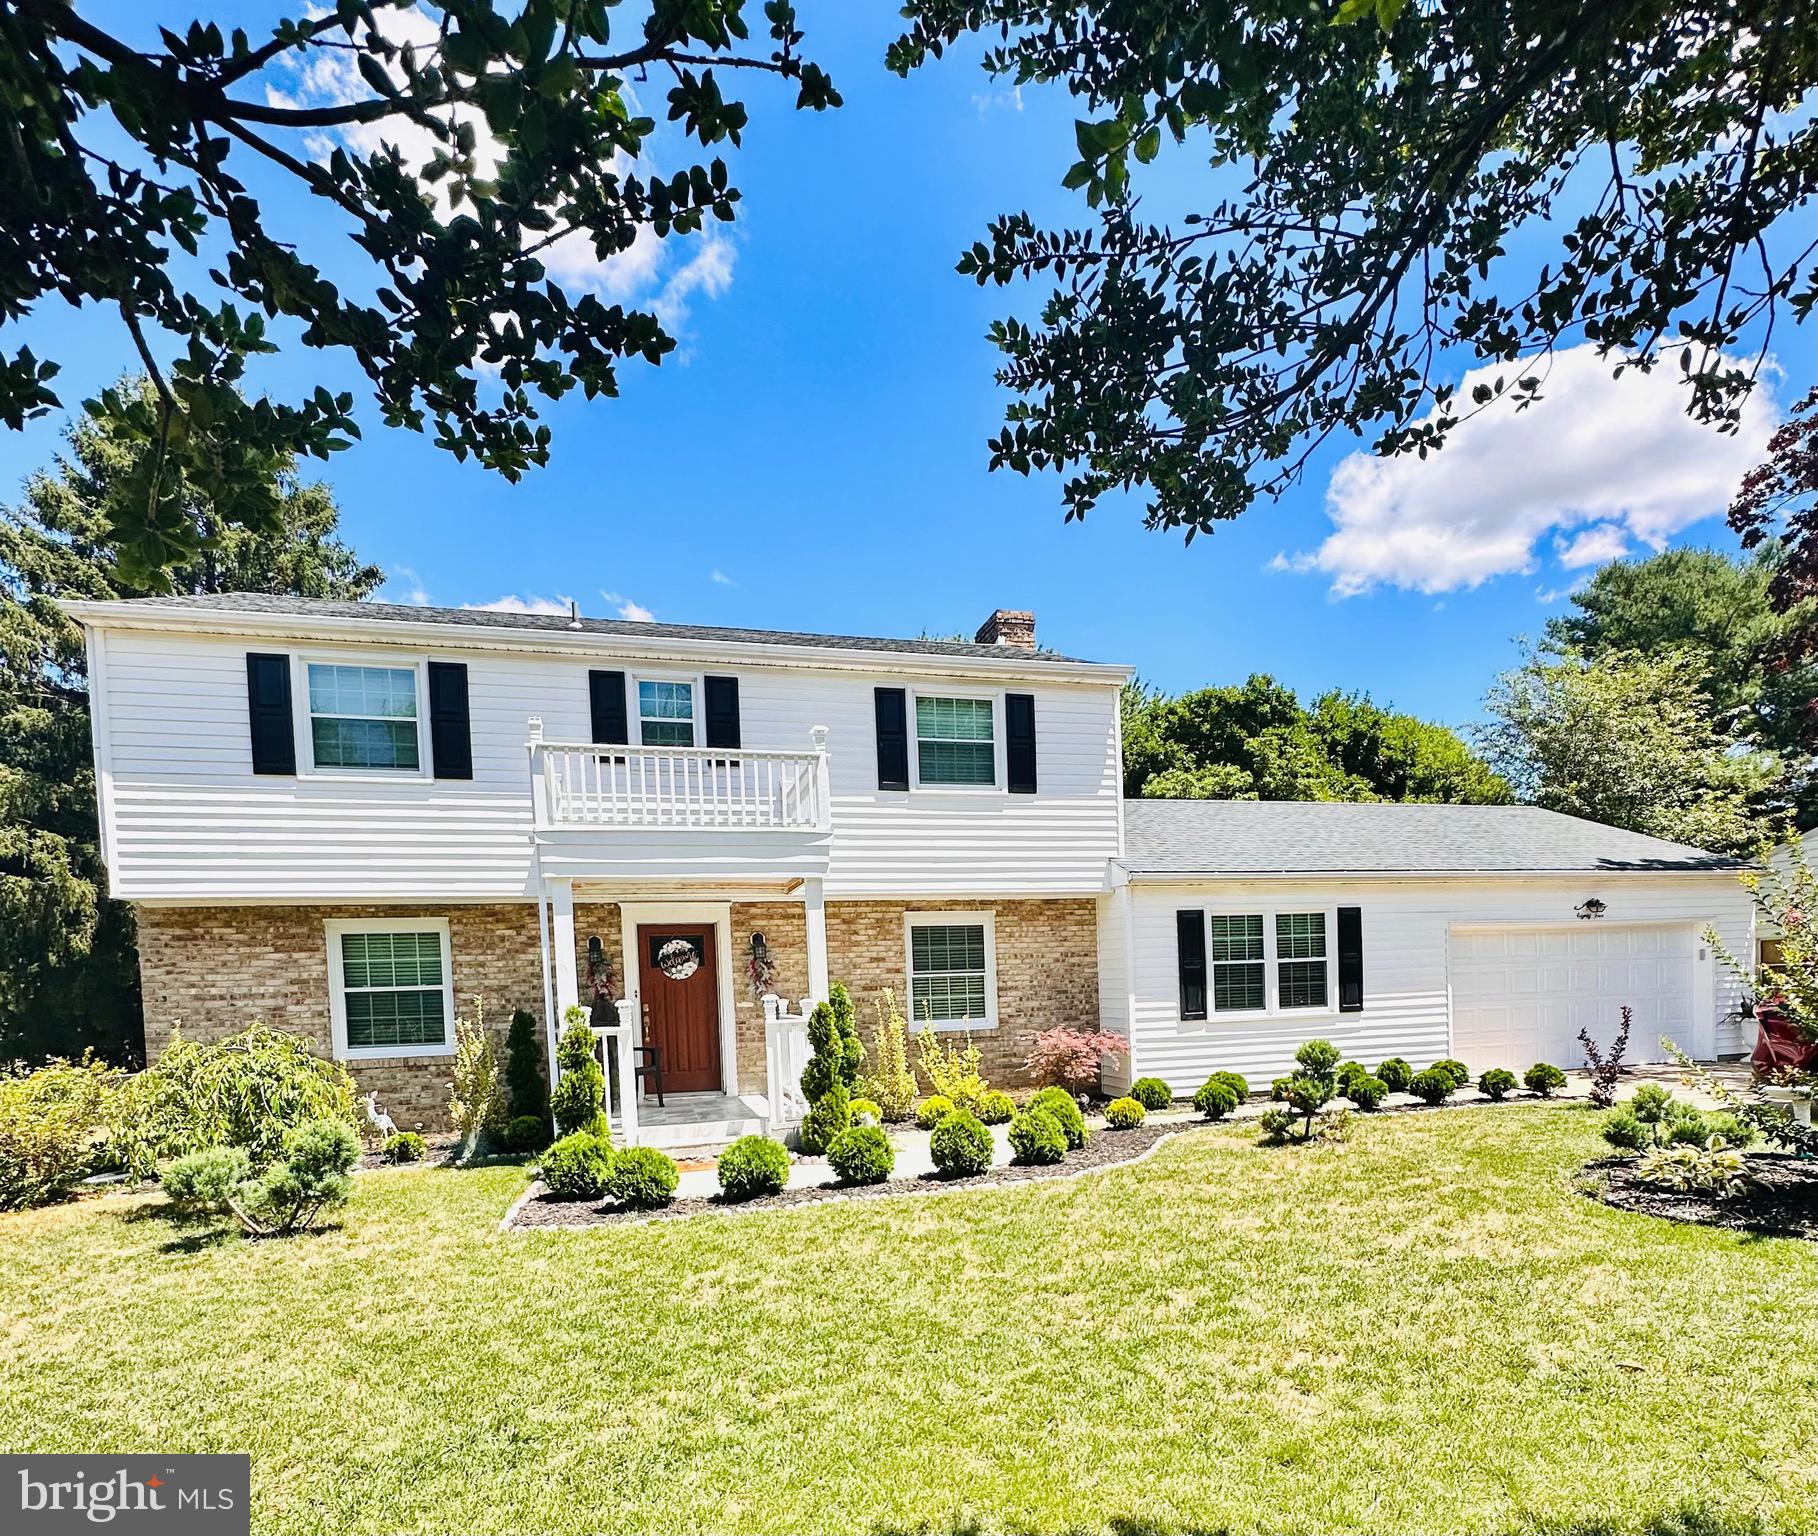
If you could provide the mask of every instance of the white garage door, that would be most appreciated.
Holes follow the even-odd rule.
[[[1540,1059],[1567,1068],[1584,1065],[1581,1028],[1606,1045],[1619,1027],[1621,1005],[1635,1013],[1626,1059],[1637,1063],[1666,1059],[1659,1040],[1664,1034],[1690,1053],[1693,1049],[1693,1004],[1700,937],[1693,926],[1603,927],[1586,925],[1569,928],[1458,928],[1450,935],[1454,1054],[1474,1071],[1498,1065],[1519,1072]]]

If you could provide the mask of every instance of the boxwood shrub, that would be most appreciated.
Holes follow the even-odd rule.
[[[548,1144],[549,1135],[547,1123],[543,1117],[533,1114],[511,1117],[506,1126],[503,1139],[506,1151],[520,1154],[536,1152]]]
[[[1406,1092],[1414,1074],[1410,1063],[1399,1057],[1391,1057],[1377,1066],[1374,1075],[1386,1084],[1390,1092]]]
[[[1117,1098],[1108,1104],[1104,1112],[1107,1125],[1112,1129],[1125,1130],[1137,1128],[1145,1121],[1147,1111],[1144,1106],[1132,1096]]]
[[[989,1130],[971,1113],[956,1109],[945,1115],[936,1126],[930,1138],[930,1156],[940,1174],[950,1177],[962,1177],[982,1173],[990,1167],[993,1147]]]
[[[1070,1149],[1081,1149],[1086,1143],[1088,1133],[1083,1115],[1075,1099],[1062,1088],[1050,1087],[1041,1090],[1032,1097],[1027,1107],[1034,1108],[1038,1107],[1047,1109],[1061,1127]]]
[[[864,1124],[854,1126],[835,1139],[828,1149],[828,1162],[843,1183],[857,1185],[875,1184],[886,1180],[894,1168],[895,1149],[887,1135],[879,1125]]]
[[[1222,1119],[1234,1110],[1238,1101],[1237,1096],[1222,1074],[1215,1073],[1206,1080],[1196,1092],[1193,1099],[1194,1108],[1209,1120]]]
[[[1173,1101],[1172,1092],[1163,1080],[1150,1076],[1137,1079],[1130,1086],[1128,1094],[1150,1112],[1169,1108]]]
[[[613,1198],[632,1208],[652,1209],[667,1205],[672,1201],[679,1182],[679,1170],[673,1158],[656,1147],[634,1146],[621,1149],[615,1154],[607,1181],[607,1193]]]
[[[1387,1085],[1379,1078],[1366,1072],[1346,1079],[1340,1088],[1344,1095],[1361,1111],[1373,1111],[1378,1109],[1387,1095]]]
[[[953,1101],[944,1095],[934,1094],[920,1100],[916,1107],[916,1121],[919,1128],[930,1131],[934,1129],[946,1115],[952,1112],[954,1108]]]
[[[717,1162],[717,1173],[723,1199],[736,1202],[780,1192],[784,1187],[789,1173],[789,1155],[783,1144],[755,1133],[741,1138],[722,1151]]]
[[[1488,1097],[1494,1101],[1501,1101],[1520,1084],[1512,1072],[1502,1068],[1493,1068],[1481,1074],[1478,1083],[1479,1089]]]
[[[541,1172],[543,1180],[551,1193],[562,1199],[598,1199],[605,1193],[615,1156],[609,1138],[590,1131],[577,1131],[563,1137],[547,1148],[543,1154]]]
[[[1024,1165],[1048,1165],[1060,1163],[1064,1159],[1068,1145],[1066,1135],[1053,1115],[1046,1108],[1032,1107],[1018,1114],[1011,1120],[1008,1134],[1015,1162]]]
[[[387,1137],[381,1149],[381,1154],[386,1161],[396,1164],[417,1162],[422,1159],[426,1150],[426,1141],[422,1135],[413,1131],[395,1132]]]
[[[1460,1061],[1448,1058],[1433,1063],[1434,1068],[1447,1071],[1453,1078],[1456,1087],[1461,1088],[1468,1086],[1471,1080],[1471,1076],[1467,1067]]]
[[[1442,1103],[1456,1091],[1457,1085],[1452,1073],[1444,1067],[1436,1065],[1415,1074],[1409,1082],[1407,1091],[1431,1105]]]
[[[854,1097],[849,1100],[848,1109],[852,1125],[869,1124],[876,1125],[882,1123],[882,1109],[874,1100],[863,1097]]]
[[[1015,1114],[1015,1103],[1008,1093],[993,1089],[982,1094],[978,1103],[978,1118],[986,1125],[1007,1124]]]
[[[1566,1084],[1565,1074],[1557,1067],[1545,1062],[1537,1062],[1528,1069],[1523,1077],[1524,1086],[1544,1098],[1549,1098]]]

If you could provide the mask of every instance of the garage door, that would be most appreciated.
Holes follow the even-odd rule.
[[[1518,1071],[1541,1059],[1566,1068],[1584,1064],[1579,1030],[1606,1044],[1618,1028],[1622,1004],[1635,1012],[1626,1060],[1641,1062],[1665,1059],[1659,1040],[1664,1034],[1689,1053],[1693,1048],[1693,1003],[1699,936],[1692,926],[1592,927],[1454,929],[1450,940],[1454,1054],[1475,1071],[1498,1065]]]

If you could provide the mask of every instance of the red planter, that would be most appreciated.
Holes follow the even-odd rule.
[[[1751,1058],[1752,1071],[1759,1076],[1775,1076],[1787,1072],[1818,1072],[1818,1041],[1808,1037],[1786,1015],[1769,1003],[1757,1004],[1756,1015],[1760,1033]]]

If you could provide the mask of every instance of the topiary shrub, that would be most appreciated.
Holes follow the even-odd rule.
[[[981,1097],[976,1116],[986,1125],[1007,1124],[1015,1115],[1015,1104],[1009,1094],[1000,1090],[989,1090]]]
[[[1104,1113],[1107,1125],[1112,1129],[1125,1130],[1137,1128],[1145,1121],[1147,1111],[1144,1106],[1134,1098],[1126,1096],[1112,1101],[1107,1105]]]
[[[894,1167],[896,1152],[887,1134],[877,1125],[857,1125],[841,1134],[828,1148],[828,1161],[842,1183],[857,1185],[875,1184],[887,1180]]]
[[[955,1108],[951,1100],[942,1095],[934,1094],[923,1099],[917,1104],[915,1114],[916,1122],[919,1128],[931,1131],[949,1113]]]
[[[586,1015],[578,1006],[571,1006],[564,1015],[565,1026],[557,1047],[558,1080],[550,1095],[550,1107],[557,1131],[564,1137],[584,1131],[597,1135],[607,1135],[610,1129],[605,1111],[605,1077],[598,1058],[595,1039]]]
[[[1429,1105],[1436,1105],[1445,1101],[1456,1091],[1457,1085],[1451,1072],[1442,1066],[1433,1066],[1415,1074],[1408,1084],[1408,1091]]]
[[[1292,1110],[1284,1106],[1269,1109],[1259,1117],[1258,1125],[1262,1141],[1271,1144],[1281,1144],[1290,1139],[1297,1117]]]
[[[1031,1098],[1027,1107],[1047,1109],[1061,1127],[1070,1148],[1078,1150],[1086,1144],[1088,1133],[1084,1118],[1077,1102],[1063,1089],[1057,1087],[1043,1088]]]
[[[679,1182],[679,1170],[675,1160],[656,1147],[632,1146],[620,1150],[613,1155],[606,1183],[606,1194],[631,1208],[652,1209],[668,1205],[672,1201]]]
[[[1399,1057],[1391,1057],[1378,1065],[1373,1075],[1385,1083],[1390,1092],[1406,1092],[1414,1074],[1410,1063]]]
[[[1627,1151],[1638,1151],[1653,1144],[1652,1132],[1636,1116],[1631,1107],[1620,1106],[1606,1114],[1600,1128],[1604,1140],[1617,1149]]]
[[[519,1154],[536,1152],[548,1144],[549,1137],[547,1123],[541,1115],[528,1114],[514,1117],[507,1124],[504,1134],[504,1147],[509,1152]]]
[[[324,1210],[345,1204],[352,1190],[351,1172],[360,1155],[360,1141],[347,1121],[326,1116],[295,1128],[286,1135],[282,1155],[258,1176],[245,1148],[220,1146],[188,1153],[168,1164],[161,1173],[166,1192],[179,1209],[189,1214],[231,1215],[248,1234],[265,1238],[310,1229]]]
[[[1502,1068],[1493,1068],[1480,1075],[1478,1085],[1480,1090],[1492,1100],[1500,1102],[1519,1086],[1518,1080],[1512,1072]]]
[[[384,1141],[380,1154],[388,1162],[395,1164],[413,1163],[422,1160],[426,1151],[426,1141],[422,1135],[413,1131],[394,1132]]]
[[[837,1080],[810,1109],[799,1129],[800,1151],[809,1156],[823,1155],[834,1139],[851,1127],[850,1103],[845,1085]]]
[[[882,1110],[876,1102],[868,1098],[854,1097],[849,1102],[849,1115],[853,1125],[866,1124],[876,1125],[882,1122]]]
[[[561,1199],[596,1199],[604,1195],[615,1155],[609,1139],[591,1130],[573,1132],[559,1139],[545,1149],[541,1162],[541,1177],[551,1194]]]
[[[835,982],[829,989],[828,999],[816,1005],[809,1015],[807,1034],[812,1053],[802,1072],[800,1080],[804,1095],[811,1106],[816,1105],[836,1085],[840,1086],[849,1099],[864,1059],[864,1050],[854,1023],[854,1008],[849,992],[843,983]]]
[[[1015,1163],[1026,1165],[1048,1165],[1061,1163],[1068,1149],[1066,1134],[1054,1116],[1045,1108],[1030,1108],[1016,1115],[1010,1122],[1008,1135]]]
[[[937,1170],[945,1177],[963,1177],[981,1173],[990,1168],[993,1148],[990,1132],[976,1117],[965,1111],[956,1109],[946,1114],[935,1127],[930,1138],[930,1156]]]
[[[1173,1101],[1173,1095],[1166,1082],[1159,1078],[1149,1076],[1140,1078],[1130,1085],[1129,1096],[1134,1099],[1148,1111],[1157,1111],[1169,1108]]]
[[[1344,1096],[1361,1111],[1374,1111],[1380,1107],[1388,1092],[1387,1085],[1378,1077],[1365,1073],[1349,1079],[1343,1089]]]
[[[1271,1083],[1270,1100],[1277,1103],[1285,1102],[1289,1087],[1293,1079],[1293,1074],[1286,1074],[1273,1079]]]
[[[1523,1077],[1523,1082],[1528,1089],[1543,1098],[1549,1098],[1566,1085],[1566,1077],[1563,1071],[1549,1063],[1537,1062],[1527,1070]]]
[[[1295,1060],[1301,1074],[1336,1081],[1337,1071],[1341,1058],[1341,1052],[1330,1042],[1323,1039],[1315,1039],[1305,1043],[1297,1050]]]
[[[1219,1120],[1230,1114],[1238,1104],[1238,1097],[1222,1073],[1213,1073],[1194,1094],[1193,1102],[1195,1109],[1209,1120]]]
[[[544,1053],[540,1030],[533,1014],[522,1008],[513,1011],[506,1042],[507,1058],[505,1077],[509,1118],[514,1120],[528,1116],[542,1121],[548,1114],[548,1088],[545,1077]]]
[[[785,1186],[789,1170],[789,1157],[786,1149],[778,1142],[759,1135],[749,1135],[734,1142],[719,1155],[717,1171],[723,1199],[729,1202],[744,1201],[780,1192]]]
[[[1452,1076],[1456,1088],[1463,1088],[1469,1085],[1471,1078],[1468,1068],[1460,1061],[1448,1058],[1434,1063],[1432,1068],[1445,1071]]]

